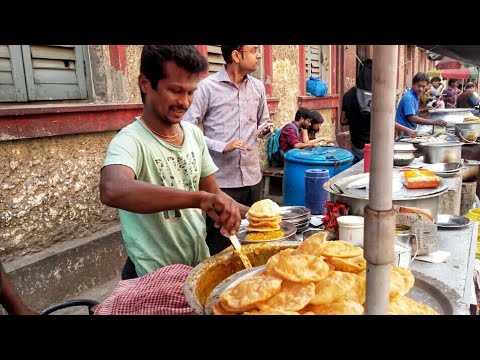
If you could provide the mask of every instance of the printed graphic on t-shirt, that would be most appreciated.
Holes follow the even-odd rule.
[[[196,190],[199,177],[199,172],[194,151],[183,155],[179,154],[176,156],[168,156],[164,159],[154,159],[160,176],[162,186],[173,187],[184,190],[192,191]],[[171,210],[167,211],[163,211],[164,220],[177,221],[181,219],[182,215],[186,215],[184,211],[180,210]]]

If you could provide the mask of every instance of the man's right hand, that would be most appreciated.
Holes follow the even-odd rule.
[[[208,214],[214,221],[214,226],[217,228],[221,228],[221,233],[226,236],[235,234],[238,230],[240,226],[241,220],[240,210],[237,202],[223,192],[216,194],[205,192],[200,202],[200,208]]]
[[[443,120],[439,119],[435,119],[437,120],[432,120],[432,125],[441,126],[441,127],[445,127],[447,126],[447,122]]]
[[[235,150],[251,150],[251,149],[248,145],[244,144],[241,140],[232,140],[231,142],[227,143],[223,151],[223,154],[231,152]]]
[[[408,135],[412,138],[416,138],[417,134],[416,136],[416,132],[417,131],[413,130],[410,129],[406,131]]]

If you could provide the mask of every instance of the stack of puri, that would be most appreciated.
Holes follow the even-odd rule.
[[[280,230],[280,224],[282,220],[280,213],[280,207],[276,203],[269,199],[265,199],[257,202],[252,205],[246,215],[249,225],[247,228],[247,232],[268,232],[273,231]]]

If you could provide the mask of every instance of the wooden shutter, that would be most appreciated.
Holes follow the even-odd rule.
[[[86,76],[83,50],[81,45],[22,45],[22,49],[28,96],[29,100],[54,100],[83,99],[87,99],[86,80]]]
[[[321,55],[321,45],[306,45],[305,48],[306,75],[307,80],[311,76],[320,77],[321,72],[320,69],[321,61],[320,63]]]
[[[0,102],[14,102],[27,101],[27,96],[21,49],[21,45],[0,45]]]
[[[209,70],[209,75],[213,74],[219,71],[225,62],[222,54],[220,45],[207,45],[208,56]]]

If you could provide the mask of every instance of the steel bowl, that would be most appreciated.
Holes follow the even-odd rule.
[[[454,215],[444,214],[439,214],[437,217],[437,227],[449,229],[455,229],[462,228],[466,226],[470,223],[470,219],[466,218],[466,217]]]
[[[454,177],[458,175],[463,169],[463,168],[462,164],[458,163],[438,163],[434,164],[430,164],[424,167],[428,170],[439,176],[446,178],[450,177]]]
[[[192,269],[186,279],[184,287],[184,293],[188,303],[195,313],[201,315],[205,313],[205,303],[212,290],[221,282],[228,277],[245,269],[244,265],[234,250],[227,250],[229,251],[219,253],[203,261]],[[298,241],[285,241],[281,242],[273,242],[254,244],[250,244],[242,246],[242,250],[248,258],[252,265],[254,267],[266,264],[269,258],[282,250],[289,248],[296,248],[302,242]]]
[[[415,159],[414,152],[406,152],[402,153],[394,153],[393,164],[395,166],[401,166],[401,167],[410,165],[413,161]]]
[[[463,167],[462,178],[463,182],[472,182],[477,181],[477,178],[479,171],[480,162],[475,160],[463,160]]]
[[[463,144],[459,142],[431,142],[429,143],[425,142],[418,145],[422,147],[423,151],[424,162],[432,164],[439,163],[461,163],[461,147]]]
[[[399,142],[394,143],[393,166],[407,166],[411,164],[415,158],[414,153],[417,149],[411,143]]]

